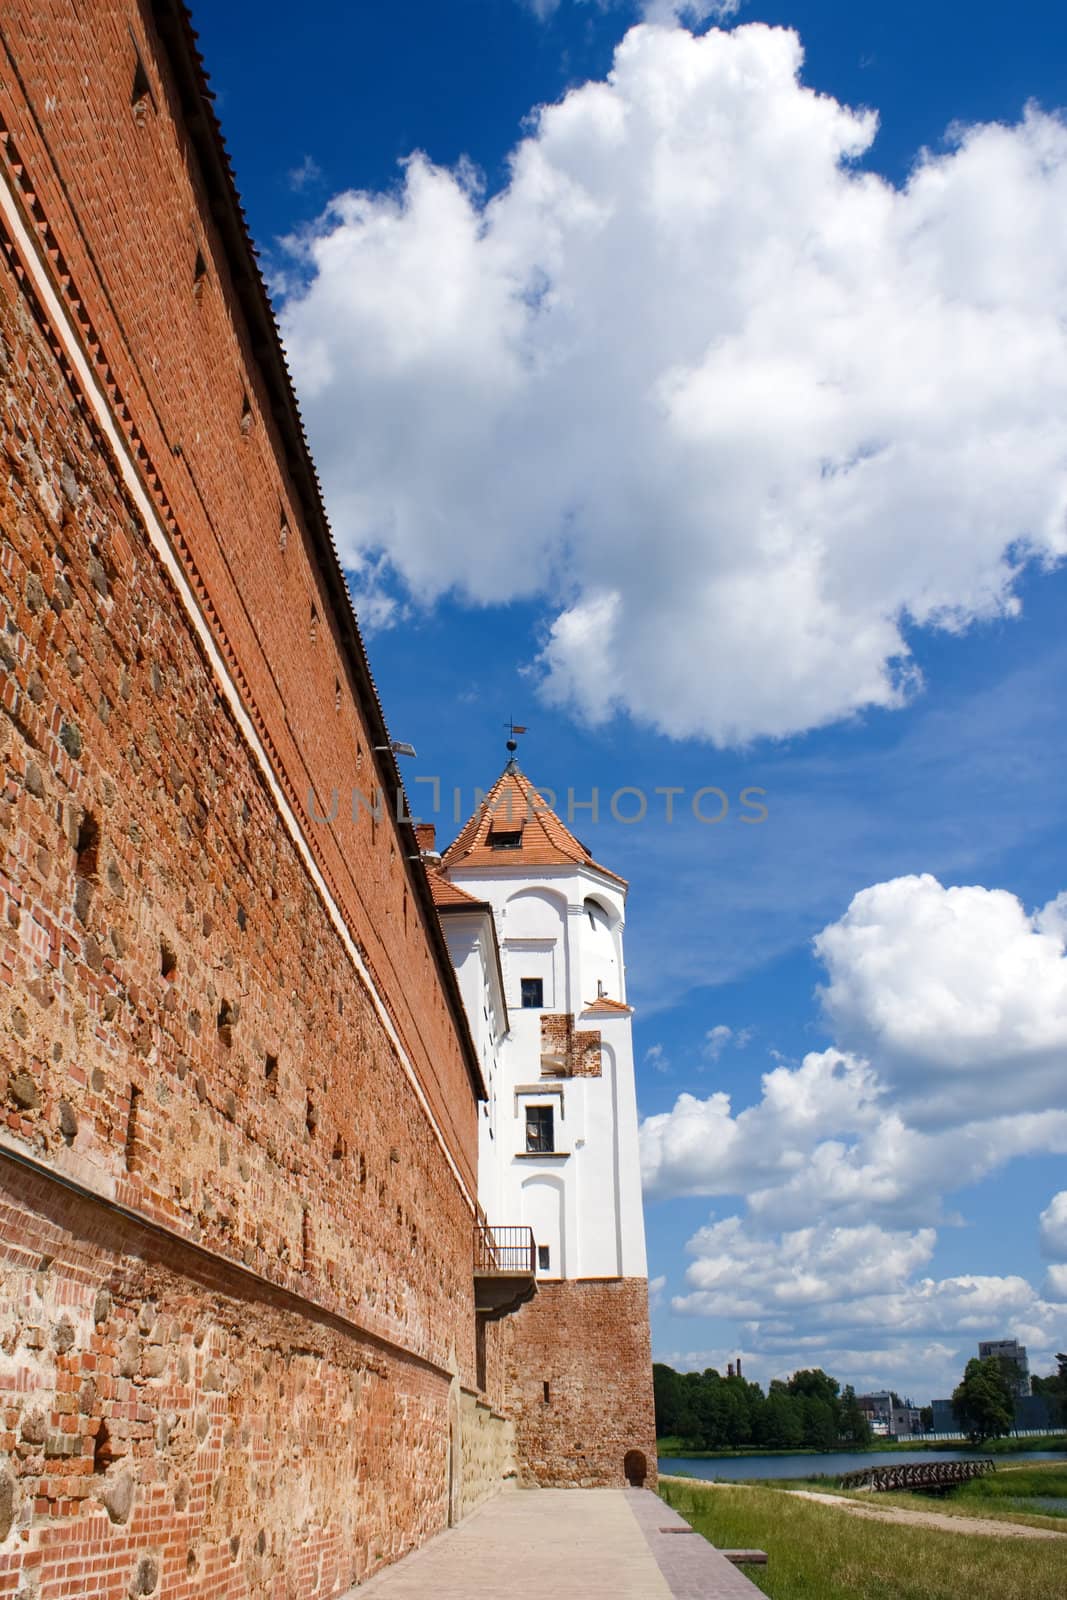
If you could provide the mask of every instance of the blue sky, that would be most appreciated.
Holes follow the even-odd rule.
[[[301,10],[233,0],[193,9],[250,223],[276,296],[333,522],[350,568],[391,729],[419,749],[410,776],[438,776],[466,811],[502,765],[505,720],[527,723],[521,759],[537,781],[602,805],[574,818],[579,836],[632,882],[627,952],[646,1140],[655,1353],[678,1364],[722,1364],[739,1349],[756,1377],[819,1363],[862,1386],[887,1384],[923,1399],[945,1392],[979,1338],[1018,1334],[1046,1367],[1067,1333],[1065,1126],[1064,840],[1064,365],[1067,138],[1058,120],[1067,44],[1064,8],[1029,0],[1013,10],[914,3],[744,5],[732,15],[641,23],[638,7],[563,1],[546,16],[513,0],[355,9],[313,0]],[[648,793],[649,817],[629,827],[610,818],[610,796],[624,785]],[[695,820],[690,797],[713,785],[731,800],[721,824]],[[747,826],[737,798],[747,785],[766,790],[767,821]],[[655,789],[685,790],[671,825]]]

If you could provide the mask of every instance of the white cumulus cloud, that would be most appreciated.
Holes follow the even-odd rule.
[[[1067,1055],[1067,968],[1061,900],[1031,916],[1012,893],[978,886],[947,887],[927,874],[898,878],[863,890],[854,897],[844,917],[818,934],[814,948],[827,967],[828,981],[821,993],[824,1010],[840,1045],[870,1057],[883,1080],[895,1085],[913,1121],[958,1123],[996,1115],[1057,1110],[1062,1107]]]
[[[736,1049],[744,1049],[751,1040],[753,1031],[751,1027],[735,1029],[725,1024],[718,1024],[706,1031],[702,1054],[706,1059],[713,1062],[718,1060],[724,1050],[731,1045]]]
[[[685,1274],[691,1293],[673,1298],[672,1309],[681,1314],[726,1315],[756,1319],[781,1314],[794,1318],[800,1311],[866,1295],[898,1292],[911,1273],[930,1259],[937,1238],[932,1228],[913,1234],[887,1232],[871,1224],[850,1228],[814,1226],[769,1237],[735,1216],[709,1224],[696,1233],[686,1247],[695,1258]]]
[[[945,1198],[1029,1153],[1067,1153],[1067,1112],[1063,1091],[1067,1041],[1066,896],[1030,915],[1013,894],[977,886],[946,888],[930,876],[913,876],[867,887],[814,941],[828,978],[818,995],[839,1042],[793,1066],[783,1061],[762,1077],[760,1098],[735,1112],[728,1094],[679,1094],[670,1110],[644,1118],[639,1133],[646,1196],[737,1196],[745,1211],[710,1222],[690,1239],[685,1291],[670,1300],[674,1315],[740,1323],[739,1335],[764,1374],[805,1361],[869,1384],[903,1372],[927,1391],[949,1392],[980,1338],[1014,1336],[1029,1346],[1035,1371],[1049,1370],[1063,1341],[1062,1315],[1067,1296],[1067,1189],[1053,1196],[1038,1220],[1042,1252],[1049,1264],[1041,1289],[1016,1273],[929,1275],[939,1224],[963,1221],[944,1209]],[[705,1035],[719,1043],[722,1024]]]
[[[740,1319],[746,1347],[763,1355],[843,1372],[909,1372],[911,1381],[936,1371],[957,1381],[965,1360],[992,1330],[1008,1329],[1030,1347],[1038,1368],[1051,1362],[1061,1309],[1041,1296],[1025,1278],[1015,1275],[960,1274],[940,1279],[923,1274],[937,1243],[933,1228],[907,1232],[865,1224],[846,1228],[823,1223],[770,1235],[747,1220],[734,1216],[710,1223],[693,1236],[686,1248],[694,1258],[686,1272],[687,1292],[672,1298],[672,1310],[680,1316]]]
[[[910,1225],[946,1221],[941,1198],[1032,1152],[1067,1152],[1067,1113],[1063,1089],[1067,1059],[1067,958],[1064,947],[1063,896],[1031,916],[1012,894],[979,886],[944,887],[930,875],[897,878],[859,891],[843,915],[813,941],[828,975],[818,994],[837,1041],[829,1050],[809,1053],[798,1067],[781,1063],[762,1077],[760,1100],[735,1112],[729,1095],[680,1093],[670,1110],[645,1118],[640,1128],[643,1181],[649,1198],[677,1195],[739,1195],[767,1228],[831,1217],[842,1224],[867,1219]],[[703,1048],[712,1059],[735,1036],[721,1023],[707,1032]],[[1058,1226],[1057,1199],[1042,1220],[1046,1246]]]
[[[1052,1199],[1040,1218],[1040,1236],[1043,1253],[1049,1258],[1056,1261],[1067,1261],[1067,1191],[1060,1191]]]
[[[672,734],[732,742],[815,727],[871,706],[898,706],[917,683],[901,624],[954,629],[1014,610],[1019,565],[1060,560],[1066,548],[1067,458],[1060,421],[1067,401],[1067,126],[1031,107],[1018,125],[962,128],[898,190],[856,165],[874,141],[878,120],[801,84],[802,49],[794,33],[757,24],[695,37],[682,27],[642,24],[625,35],[606,81],[586,83],[535,114],[501,191],[487,198],[467,166],[448,171],[414,154],[395,193],[341,193],[295,248],[302,280],[283,308],[283,328],[340,547],[356,574],[386,555],[395,585],[423,604],[451,589],[473,604],[539,597],[547,610],[540,687],[547,700],[595,723],[620,710]]]
[[[1046,1275],[1044,1291],[1047,1298],[1059,1302],[1067,1301],[1067,1191],[1061,1191],[1053,1197],[1048,1206],[1038,1220],[1042,1254],[1051,1262]]]
[[[763,1075],[761,1101],[733,1115],[730,1096],[720,1091],[702,1099],[687,1092],[679,1095],[672,1110],[646,1117],[641,1126],[642,1171],[646,1195],[654,1197],[670,1194],[741,1194],[782,1182],[803,1169],[820,1143],[832,1134],[874,1128],[880,1121],[880,1086],[867,1063],[830,1051],[809,1055],[798,1069],[781,1066]]]

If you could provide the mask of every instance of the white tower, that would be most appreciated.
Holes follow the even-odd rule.
[[[497,1219],[531,1226],[538,1249],[538,1295],[515,1319],[512,1369],[521,1443],[525,1433],[530,1475],[543,1482],[620,1482],[654,1466],[645,1243],[641,1200],[630,1005],[626,1003],[623,937],[627,884],[600,864],[545,803],[513,758],[443,859],[441,872],[464,899],[469,916],[449,916],[446,930],[461,972],[460,920],[473,923],[475,908],[491,911],[509,1030],[496,1043],[491,1097],[481,1132],[479,1186]],[[490,1018],[484,1000],[473,1022],[476,1035]],[[484,967],[491,953],[485,936],[479,942]],[[481,980],[469,988],[487,995],[492,986]]]

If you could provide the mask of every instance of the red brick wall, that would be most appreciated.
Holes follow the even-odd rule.
[[[6,1242],[0,1328],[6,1354],[0,1395],[0,1594],[121,1600],[144,1593],[176,1600],[200,1600],[204,1595],[259,1596],[336,1595],[441,1526],[445,1516],[448,1377],[369,1341],[280,1292],[272,1294],[195,1251],[64,1193],[48,1180],[19,1173],[0,1158],[0,1234]]]
[[[515,1420],[518,1467],[523,1481],[556,1486],[624,1486],[626,1454],[637,1450],[645,1456],[650,1486],[655,1483],[655,1444],[647,1281],[643,1279],[541,1281],[536,1297],[508,1320],[507,1405]]]
[[[117,1600],[131,1593],[299,1599],[332,1593],[443,1525],[447,1514],[448,1370],[475,1383],[470,1211],[454,1167],[473,1189],[477,1106],[397,826],[304,823],[313,852],[441,1131],[436,1133],[370,993],[327,910],[78,385],[64,366],[23,262],[0,237],[0,1140],[73,1185],[0,1163],[0,1544],[0,1592]],[[257,367],[149,24],[135,5],[16,0],[4,10],[0,83],[0,165],[35,212],[98,371],[110,371],[113,403],[181,561],[291,805],[372,779],[371,739],[291,486],[283,442],[261,404]],[[133,28],[157,104],[132,116]],[[134,1488],[126,1522],[105,1509],[116,1481]],[[209,266],[199,295],[191,287],[197,247]],[[118,1202],[134,1220],[107,1213],[86,1189]],[[306,620],[314,596],[320,618],[314,644]]]
[[[264,378],[241,310],[242,285],[235,283],[210,207],[151,7],[128,0],[94,0],[75,9],[65,0],[11,0],[4,8],[3,39],[10,61],[0,52],[0,118],[13,148],[79,298],[100,370],[106,367],[128,416],[126,431],[137,438],[141,471],[174,527],[174,542],[210,616],[327,878],[389,1004],[393,1021],[472,1189],[476,1170],[476,1121],[464,1062],[416,902],[406,844],[388,816],[374,831],[365,811],[352,823],[351,793],[356,784],[369,794],[379,782],[372,739],[357,706],[339,643],[340,631],[303,519],[287,443],[270,411]],[[130,104],[138,48],[154,100],[138,114]],[[309,820],[308,794],[318,796],[320,814],[328,814],[334,789],[340,800],[332,827]],[[193,281],[198,250],[207,268],[199,288]],[[311,605],[319,614],[312,643]]]
[[[602,1073],[601,1035],[599,1030],[591,1029],[581,1030],[576,1028],[573,1014],[543,1014],[541,1020],[542,1074],[569,1077],[600,1077]],[[558,1064],[549,1072],[546,1063],[547,1058]]]

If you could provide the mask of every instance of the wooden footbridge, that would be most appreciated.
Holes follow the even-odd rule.
[[[913,1490],[937,1493],[944,1492],[955,1486],[995,1471],[997,1466],[992,1458],[947,1461],[911,1462],[868,1468],[844,1474],[840,1481],[842,1488],[851,1489],[865,1488],[877,1491]]]

